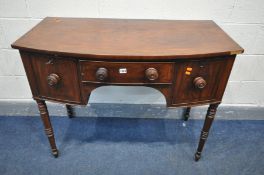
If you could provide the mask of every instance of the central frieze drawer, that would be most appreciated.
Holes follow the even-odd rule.
[[[82,81],[87,82],[91,82],[114,83],[172,83],[173,75],[173,63],[163,62],[156,63],[142,62],[108,62],[80,61],[80,67],[81,77]]]

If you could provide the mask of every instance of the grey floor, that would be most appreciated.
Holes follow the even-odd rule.
[[[216,119],[213,126],[200,162],[194,162],[193,157],[198,141],[203,120],[191,120],[184,122],[179,119],[173,119],[169,117],[161,119],[161,115],[167,114],[166,110],[150,117],[146,118],[149,108],[144,108],[140,111],[133,111],[134,107],[128,106],[120,111],[126,111],[128,116],[120,117],[110,117],[115,114],[106,107],[100,108],[100,112],[96,112],[96,117],[77,117],[69,120],[66,116],[62,117],[51,116],[60,156],[56,160],[50,153],[48,142],[43,131],[43,127],[39,117],[29,115],[25,116],[8,116],[4,115],[0,116],[0,175],[23,174],[62,174],[66,175],[71,174],[113,175],[124,174],[130,175],[139,174],[150,175],[191,174],[199,174],[203,175],[210,174],[245,174],[256,175],[264,174],[264,120],[236,120]],[[140,118],[133,118],[135,114]],[[173,112],[173,115],[181,112]]]

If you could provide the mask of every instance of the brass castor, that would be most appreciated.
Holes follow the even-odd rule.
[[[56,158],[59,156],[59,151],[57,149],[56,151],[52,151],[53,156]]]
[[[184,117],[184,121],[188,121],[188,120],[190,116],[189,114],[185,114]]]
[[[184,114],[184,121],[188,121],[189,117],[190,117],[190,113],[191,107],[187,107]]]
[[[196,152],[194,156],[194,160],[197,162],[201,157],[201,153],[197,152]]]

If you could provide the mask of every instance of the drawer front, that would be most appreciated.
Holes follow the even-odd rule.
[[[192,104],[209,101],[220,101],[222,97],[233,64],[234,58],[230,57],[230,58],[203,60],[196,60],[180,62],[175,65],[176,69],[175,71],[176,75],[174,88],[173,95],[173,104],[177,105]]]
[[[60,58],[53,58],[52,56],[38,55],[32,55],[32,67],[34,71],[35,80],[37,85],[38,91],[38,95],[42,97],[47,97],[56,100],[63,101],[76,102],[80,102],[80,93],[76,61],[68,59]]]
[[[113,83],[131,83],[158,84],[163,83],[165,84],[172,83],[173,75],[173,63],[164,63],[132,62],[102,62],[84,61],[80,61],[80,69],[81,73],[82,81],[86,82]]]

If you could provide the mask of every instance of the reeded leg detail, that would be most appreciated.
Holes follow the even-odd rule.
[[[184,121],[187,121],[189,119],[190,115],[190,113],[191,107],[187,107],[184,114]]]
[[[67,113],[69,118],[73,118],[75,115],[75,113],[73,107],[70,105],[68,105],[66,104]]]
[[[213,121],[217,110],[217,108],[219,104],[211,104],[208,109],[205,120],[202,131],[201,132],[199,144],[196,152],[194,157],[195,161],[198,161],[201,157],[201,155],[204,145],[209,134],[209,131],[211,127]]]
[[[56,145],[53,131],[49,116],[49,115],[46,104],[44,100],[36,100],[36,101],[38,105],[39,110],[43,124],[45,129],[44,128],[45,133],[47,136],[51,147],[52,153],[54,157],[58,157],[58,155],[59,153],[57,148]]]

